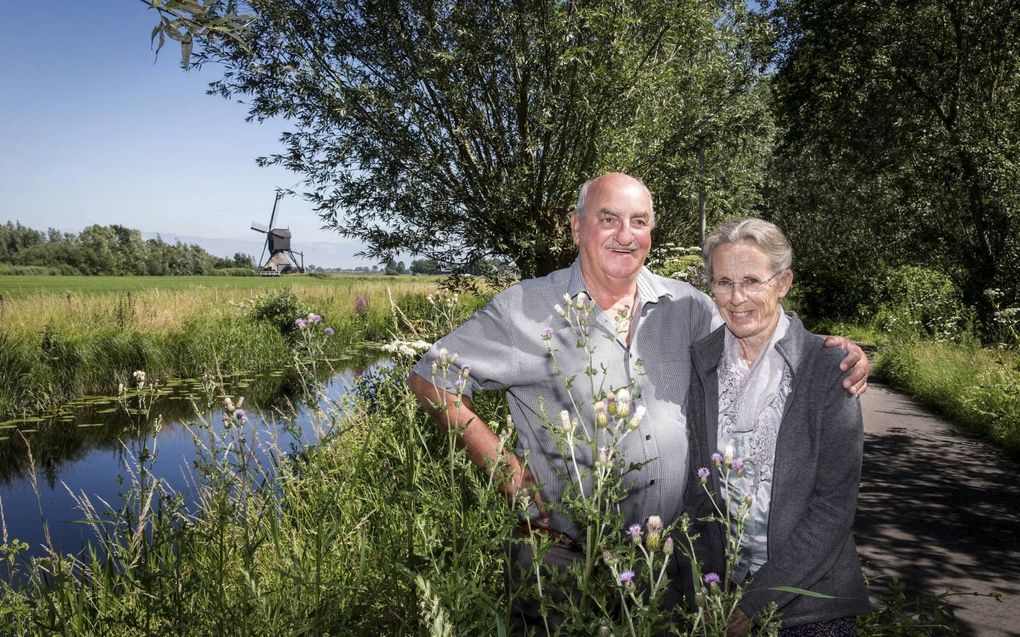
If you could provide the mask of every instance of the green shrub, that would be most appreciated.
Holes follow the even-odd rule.
[[[959,289],[949,276],[931,269],[915,266],[902,266],[888,271],[880,278],[877,288],[878,311],[875,316],[875,327],[896,337],[907,339],[926,336],[939,340],[957,340],[972,333],[974,311],[964,304]]]
[[[306,315],[311,311],[300,304],[296,295],[290,288],[283,288],[277,291],[256,298],[251,313],[251,319],[256,322],[269,324],[277,329],[283,335],[291,338],[297,333],[296,319]]]
[[[16,265],[5,263],[0,263],[0,275],[37,276],[74,275],[80,275],[80,272],[72,266],[65,264],[58,266]]]

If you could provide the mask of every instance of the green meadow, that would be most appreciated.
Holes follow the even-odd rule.
[[[370,343],[387,340],[393,333],[393,307],[414,317],[426,304],[426,296],[439,288],[435,277],[340,276],[314,277],[0,277],[0,294],[4,298],[0,314],[0,419],[56,408],[83,395],[109,395],[136,370],[144,369],[152,379],[195,378],[208,373],[257,372],[291,366],[296,333],[295,317],[317,313],[335,333],[324,345],[323,357],[341,361]]]

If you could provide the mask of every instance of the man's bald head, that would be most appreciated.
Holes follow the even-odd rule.
[[[585,182],[580,190],[574,212],[578,216],[582,216],[585,212],[586,203],[592,193],[603,188],[610,188],[637,184],[646,194],[648,201],[648,209],[651,215],[651,221],[654,226],[654,210],[651,192],[641,180],[621,172],[613,172],[603,174]]]

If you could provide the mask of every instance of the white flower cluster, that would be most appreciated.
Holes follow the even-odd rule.
[[[423,352],[430,348],[431,344],[421,340],[409,341],[399,340],[395,340],[382,346],[382,350],[397,356],[402,356],[410,358],[419,356]]]

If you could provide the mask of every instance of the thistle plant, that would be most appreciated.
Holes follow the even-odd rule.
[[[744,587],[732,581],[730,574],[734,572],[741,558],[741,548],[745,529],[753,503],[753,497],[749,495],[742,496],[745,477],[745,465],[742,459],[717,452],[711,455],[713,467],[700,467],[697,471],[698,480],[713,506],[713,513],[703,520],[711,524],[721,524],[725,532],[725,570],[723,574],[703,571],[697,557],[695,546],[697,538],[690,518],[685,513],[680,522],[678,536],[682,538],[680,550],[690,565],[690,575],[695,593],[695,606],[689,610],[686,620],[689,633],[693,635],[725,635],[728,624],[742,597]],[[776,609],[772,607],[759,620],[759,635],[778,635],[778,623],[773,621]],[[710,480],[713,470],[717,475],[721,489],[721,498],[712,490]],[[786,589],[812,595],[809,591],[789,588]]]

